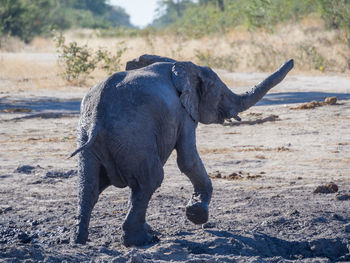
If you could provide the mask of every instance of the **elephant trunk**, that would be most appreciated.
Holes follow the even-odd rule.
[[[282,65],[279,70],[272,74],[260,83],[257,85],[250,91],[242,95],[241,96],[241,107],[239,111],[240,112],[246,110],[257,103],[270,89],[282,81],[289,71],[293,68],[294,64],[293,58]]]

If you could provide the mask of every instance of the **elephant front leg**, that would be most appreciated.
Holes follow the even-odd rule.
[[[177,147],[177,151],[178,155],[177,159],[178,165],[181,171],[186,174],[192,183],[194,188],[194,192],[189,202],[186,207],[186,215],[189,220],[196,224],[203,224],[208,221],[209,211],[208,207],[211,199],[212,193],[212,186],[211,181],[204,167],[195,147],[189,147],[189,145],[195,145],[193,144],[188,144],[183,147]]]

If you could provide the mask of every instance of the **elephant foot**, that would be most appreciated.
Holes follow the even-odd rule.
[[[200,202],[193,202],[192,199],[186,207],[186,216],[189,220],[195,224],[203,224],[207,222],[208,220],[209,215],[208,206],[207,204]]]
[[[71,241],[72,243],[77,244],[81,244],[85,245],[88,239],[88,235],[87,231],[86,233],[78,232],[80,233],[75,233],[72,238]]]
[[[125,232],[123,236],[122,235],[122,240],[123,244],[127,247],[134,246],[143,246],[149,244],[155,243],[159,241],[159,238],[156,236],[151,234],[147,231],[145,230],[141,230],[143,231],[131,232]],[[150,228],[148,224],[146,225]]]

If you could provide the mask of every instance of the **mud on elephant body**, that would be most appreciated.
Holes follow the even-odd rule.
[[[123,226],[123,241],[126,246],[146,244],[155,240],[148,225],[145,221],[146,209],[153,193],[161,185],[163,178],[163,167],[174,148],[177,152],[177,161],[179,169],[188,176],[194,188],[194,192],[186,208],[186,217],[195,224],[204,224],[208,219],[208,208],[212,193],[212,185],[196,148],[195,130],[199,121],[204,124],[223,123],[225,119],[233,118],[240,120],[237,114],[258,102],[268,90],[280,82],[293,67],[293,60],[289,61],[273,74],[246,94],[238,95],[230,91],[213,70],[207,67],[201,67],[189,62],[180,62],[167,58],[150,55],[144,55],[127,63],[127,71],[116,73],[90,90],[83,100],[77,134],[78,148],[72,155],[78,154],[78,195],[79,199],[77,225],[74,234],[74,242],[86,244],[88,236],[88,227],[92,210],[98,199],[99,194],[108,186],[124,187],[129,186],[131,190],[130,207]]]

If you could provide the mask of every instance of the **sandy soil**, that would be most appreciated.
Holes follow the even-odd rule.
[[[228,123],[224,125],[199,125],[197,130],[198,148],[208,172],[213,178],[214,191],[211,206],[209,223],[202,226],[193,225],[185,217],[184,208],[192,191],[190,181],[177,169],[175,152],[165,165],[165,178],[161,187],[154,195],[148,209],[147,219],[160,238],[159,243],[139,248],[126,248],[120,243],[121,225],[127,211],[128,189],[108,188],[101,196],[93,212],[90,228],[90,241],[84,246],[68,244],[76,210],[76,159],[65,159],[75,149],[75,133],[80,102],[83,92],[54,91],[4,92],[0,94],[0,179],[0,262],[37,262],[81,262],[85,261],[104,262],[316,262],[345,262],[350,260],[350,79],[338,76],[301,76],[291,75],[258,105],[241,115],[244,124]],[[230,87],[235,91],[239,92],[263,79],[264,74],[245,74],[220,71],[222,77],[245,85]],[[336,96],[339,103],[306,110],[294,110],[290,108],[312,100],[321,100],[330,96]],[[333,181],[339,188],[338,192],[329,194],[313,193],[316,187]],[[251,124],[257,120],[266,120],[259,124]]]

